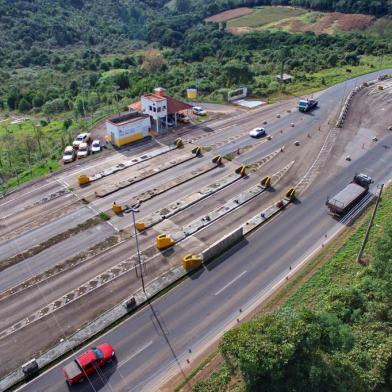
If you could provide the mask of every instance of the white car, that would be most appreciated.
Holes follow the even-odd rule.
[[[84,142],[80,144],[78,149],[77,156],[79,158],[83,158],[88,156],[89,152],[89,145],[86,143]]]
[[[67,163],[73,162],[75,160],[76,156],[75,150],[74,150],[72,146],[66,146],[63,155],[63,160],[64,164]]]
[[[75,148],[79,148],[80,144],[83,143],[88,143],[91,139],[91,134],[86,132],[87,133],[82,133],[78,135],[75,139],[73,143],[73,147]]]
[[[253,128],[249,133],[250,136],[256,138],[267,135],[266,134],[266,132],[265,128]]]
[[[196,106],[192,108],[192,112],[196,115],[203,116],[207,114],[206,110],[201,107],[197,106]]]
[[[91,145],[91,152],[93,153],[102,151],[101,150],[101,145],[100,140],[96,139],[95,141],[94,139]]]

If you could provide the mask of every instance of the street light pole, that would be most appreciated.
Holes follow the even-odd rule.
[[[131,210],[132,214],[134,229],[135,238],[137,250],[138,262],[140,269],[142,284],[142,288],[144,293],[146,293],[145,291],[145,287],[143,273],[143,268],[141,262],[139,247],[138,240],[136,225],[135,216],[135,212],[137,212],[139,211],[135,208],[133,207],[129,210]]]

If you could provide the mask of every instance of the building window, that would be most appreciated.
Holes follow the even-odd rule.
[[[149,105],[149,110],[152,111],[153,110],[151,105],[150,107]]]
[[[154,107],[153,110],[153,112],[156,112],[156,107]]]
[[[161,108],[159,106],[157,109],[157,112],[161,112]]]
[[[163,106],[162,109],[162,111],[166,110],[166,106]]]

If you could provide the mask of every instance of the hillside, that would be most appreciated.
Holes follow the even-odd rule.
[[[0,40],[0,179],[1,189],[7,189],[59,166],[58,158],[65,145],[81,130],[85,130],[111,113],[122,108],[156,86],[165,86],[174,97],[184,98],[188,86],[197,86],[200,100],[215,102],[225,102],[229,90],[245,84],[252,96],[268,101],[310,93],[347,79],[346,69],[350,69],[352,76],[388,66],[392,59],[391,54],[389,20],[380,18],[373,24],[371,33],[351,31],[328,35],[298,32],[292,35],[289,28],[255,31],[239,36],[226,32],[223,23],[205,23],[203,19],[223,11],[233,15],[253,18],[258,9],[243,6],[269,4],[269,1],[225,0],[147,0],[0,0],[0,33],[8,39]],[[290,16],[295,11],[297,19],[318,13],[297,8],[265,7],[264,23],[281,23],[282,16]],[[276,80],[276,74],[280,72],[283,61],[285,71],[295,77],[291,85],[280,85]],[[31,119],[24,124],[13,120],[20,114]],[[323,1],[314,2],[307,2],[322,9]],[[351,10],[353,2],[345,1],[345,7]],[[343,10],[340,2],[336,9]],[[346,18],[353,18],[349,15],[341,14]]]

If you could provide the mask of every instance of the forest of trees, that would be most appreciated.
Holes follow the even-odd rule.
[[[392,390],[392,262],[392,223],[387,221],[383,235],[377,245],[374,259],[369,266],[364,267],[349,281],[343,269],[349,269],[354,260],[339,260],[345,266],[335,267],[343,274],[341,286],[329,281],[327,277],[317,280],[319,286],[309,281],[308,287],[313,287],[313,306],[305,308],[297,302],[295,308],[289,304],[277,311],[252,320],[226,333],[220,345],[220,352],[225,361],[220,375],[200,382],[193,388],[194,392],[218,392],[232,390],[282,392],[304,391],[309,392],[351,391],[360,392],[372,391],[385,392]],[[232,375],[237,381],[242,380],[245,388],[228,388]],[[328,290],[328,284],[334,287]],[[333,267],[325,267],[330,271]],[[318,286],[320,294],[316,292]]]
[[[51,50],[79,44],[89,47],[95,46],[102,52],[112,53],[127,40],[139,40],[147,42],[156,42],[164,46],[177,47],[183,40],[183,34],[192,26],[207,16],[223,10],[240,6],[273,5],[291,5],[307,7],[319,10],[358,13],[368,13],[380,16],[392,14],[392,0],[213,0],[177,0],[170,2],[163,0],[69,0],[0,0],[0,33],[8,38],[0,41],[0,65],[7,67],[50,64],[58,61],[55,56],[50,56]]]

